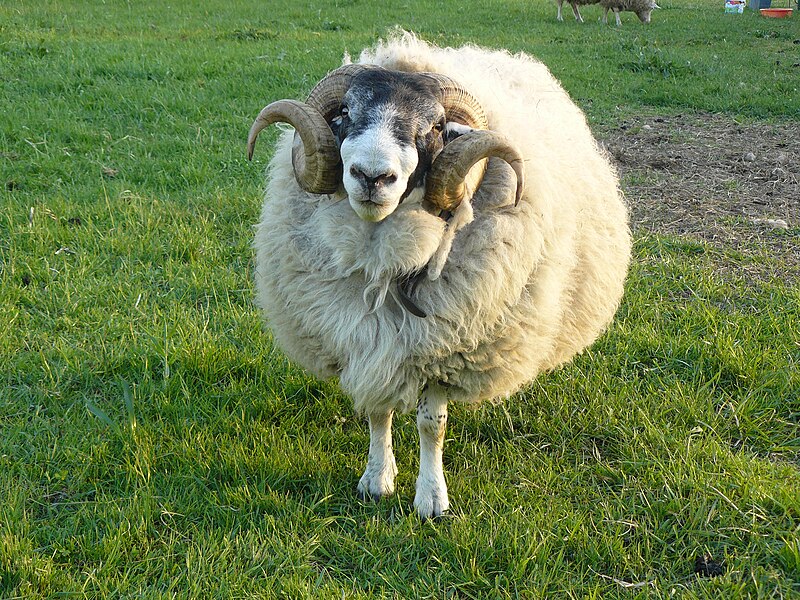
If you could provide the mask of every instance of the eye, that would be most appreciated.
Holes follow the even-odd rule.
[[[433,125],[432,130],[437,132],[439,133],[443,132],[445,124],[445,120],[442,120]]]
[[[349,109],[346,105],[342,105],[340,112],[341,116],[344,118],[348,117],[349,113]]]

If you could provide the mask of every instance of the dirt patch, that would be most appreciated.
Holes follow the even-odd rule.
[[[672,115],[628,118],[614,129],[597,133],[601,141],[616,163],[631,211],[633,229],[700,239],[716,246],[733,247],[745,253],[762,255],[765,249],[796,276],[800,275],[800,123],[740,123],[728,117],[710,114]]]

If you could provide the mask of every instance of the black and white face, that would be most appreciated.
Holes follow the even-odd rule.
[[[385,71],[368,71],[354,78],[350,88],[343,98],[340,114],[332,120],[331,127],[340,144],[340,150],[343,166],[343,183],[353,210],[365,221],[378,222],[390,215],[402,201],[414,194],[423,194],[426,174],[433,160],[444,147],[446,126],[444,109],[438,101],[431,84],[411,74]]]

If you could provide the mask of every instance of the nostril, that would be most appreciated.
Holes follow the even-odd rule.
[[[367,179],[366,175],[359,169],[355,166],[351,166],[350,169],[350,173],[355,179],[363,181]]]
[[[389,185],[397,181],[397,176],[391,172],[381,174],[374,176],[370,176],[356,166],[350,166],[350,173],[352,177],[363,183],[367,188],[372,189],[382,186]]]
[[[390,185],[397,180],[397,175],[391,174],[384,174],[378,178],[378,183],[385,185]]]

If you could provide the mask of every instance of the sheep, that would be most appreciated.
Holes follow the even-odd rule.
[[[256,300],[279,347],[317,378],[337,377],[341,388],[352,397],[356,413],[367,417],[370,437],[367,463],[356,489],[361,499],[377,499],[394,494],[397,469],[390,438],[393,415],[416,409],[420,462],[413,507],[422,519],[438,518],[450,508],[442,460],[449,401],[475,405],[482,400],[503,401],[543,372],[554,369],[588,347],[610,325],[621,298],[632,248],[627,213],[614,169],[591,135],[583,114],[542,63],[526,55],[477,47],[441,48],[400,30],[327,75],[313,88],[306,102],[279,100],[262,109],[247,137],[250,158],[259,132],[273,122],[288,122],[295,128],[280,135],[268,171],[264,203],[254,239]]]
[[[571,6],[576,20],[581,23],[584,22],[579,10],[579,6],[599,3],[600,0],[567,0]],[[558,9],[557,16],[557,21],[563,21],[562,10],[562,5],[565,0],[556,0]]]
[[[604,7],[604,13],[602,19],[603,24],[607,24],[607,15],[609,10],[613,10],[616,18],[616,25],[621,27],[620,11],[631,11],[636,13],[640,20],[644,23],[649,23],[652,10],[660,7],[656,4],[654,0],[567,0],[571,6],[575,17],[577,21],[583,23],[583,19],[581,15],[578,7],[582,5],[599,4]],[[565,0],[556,0],[558,9],[557,18],[558,21],[563,21],[562,10],[562,5]]]
[[[609,10],[613,10],[616,20],[616,25],[621,27],[620,11],[631,11],[635,13],[643,24],[650,23],[652,10],[660,8],[654,0],[599,0],[599,2],[604,9],[602,20],[603,24],[607,24],[607,15]]]

